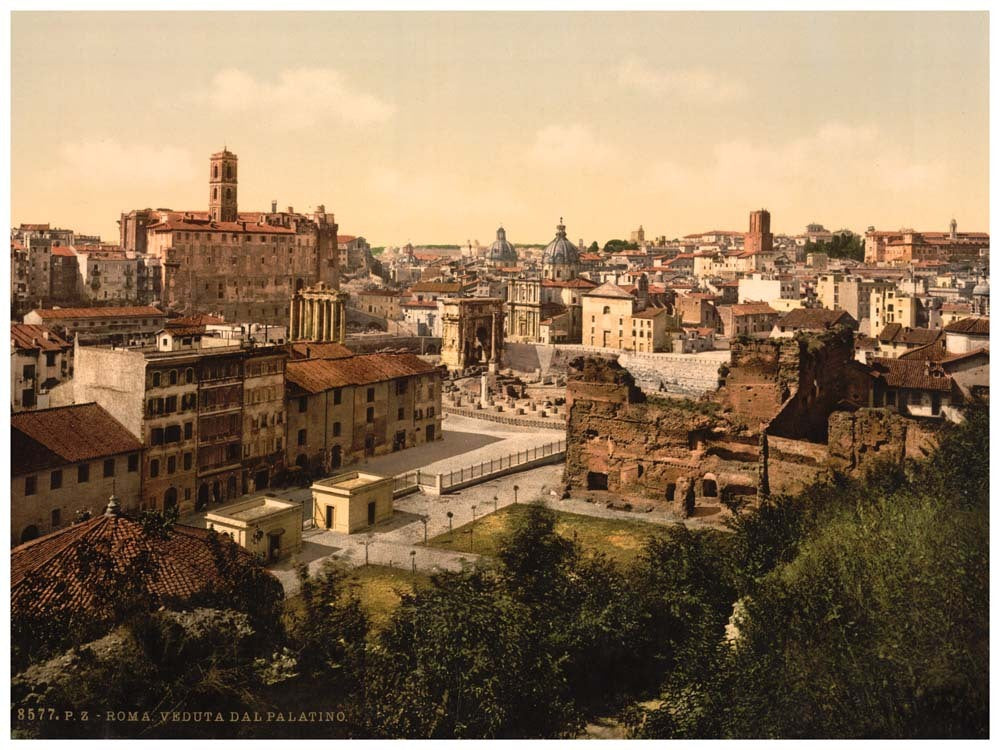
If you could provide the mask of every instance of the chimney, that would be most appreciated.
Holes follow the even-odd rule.
[[[292,206],[288,206],[287,209],[287,213],[292,214],[294,213],[294,210]]]
[[[277,200],[272,200],[271,205],[271,212],[272,214],[277,213]]]

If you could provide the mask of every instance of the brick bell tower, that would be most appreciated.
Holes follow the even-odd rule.
[[[237,177],[238,157],[234,154],[225,149],[210,156],[210,197],[209,212],[211,220],[218,222],[237,222]]]
[[[316,274],[317,280],[325,283],[334,290],[339,290],[339,260],[338,227],[332,214],[327,214],[324,205],[317,205],[314,215],[314,224],[316,233],[315,240],[317,252],[316,257]]]

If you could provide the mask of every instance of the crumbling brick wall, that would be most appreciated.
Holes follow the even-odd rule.
[[[907,418],[890,408],[866,408],[851,412],[835,412],[830,416],[828,449],[831,468],[859,477],[882,462],[900,464],[906,459],[920,460],[931,454],[937,445],[939,427],[934,423]]]

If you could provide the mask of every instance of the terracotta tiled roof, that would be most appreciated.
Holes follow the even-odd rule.
[[[633,318],[648,319],[655,318],[662,314],[666,313],[665,308],[648,308],[632,315]]]
[[[11,466],[13,475],[22,475],[50,467],[92,460],[142,450],[141,442],[102,407],[95,403],[59,407],[16,413],[11,416]]]
[[[93,307],[46,309],[36,309],[32,310],[45,320],[57,320],[75,318],[102,318],[141,317],[165,317],[165,313],[157,308],[149,306],[128,306],[124,307]]]
[[[945,358],[946,354],[945,343],[944,337],[939,335],[932,342],[909,350],[901,354],[898,358],[901,359],[913,360],[940,361]]]
[[[895,388],[903,388],[919,390],[948,391],[952,389],[953,382],[950,376],[937,363],[924,360],[915,360],[884,358],[873,358],[872,363],[872,371],[874,376],[882,378],[887,386]]]
[[[986,347],[982,347],[965,353],[948,355],[941,359],[940,362],[943,365],[948,365],[968,359],[984,356],[988,359],[989,357],[989,349]]]
[[[790,311],[777,321],[777,326],[805,330],[824,330],[837,325],[854,325],[856,322],[850,314],[842,310],[830,310],[823,308],[798,308]]]
[[[947,325],[944,330],[951,333],[962,333],[974,335],[989,335],[989,317],[970,317],[954,321]]]
[[[897,344],[913,346],[925,346],[932,343],[942,336],[942,331],[922,328],[905,327],[898,324],[887,324],[878,335],[879,342],[887,344]]]
[[[633,299],[632,295],[622,289],[618,286],[610,282],[607,282],[587,292],[583,296],[592,297],[626,299]]]
[[[206,314],[197,314],[189,316],[170,319],[165,323],[166,329],[178,328],[199,327],[203,327],[207,325],[220,325],[225,323],[224,319],[217,316]]]
[[[109,582],[99,565],[87,565],[82,551],[92,545],[107,554],[119,570],[125,569],[142,553],[148,554],[150,561],[147,576],[140,585],[153,596],[154,602],[168,605],[181,602],[199,593],[218,590],[238,583],[234,574],[227,573],[228,563],[214,553],[210,541],[211,531],[175,524],[163,537],[146,533],[140,523],[125,516],[100,515],[18,546],[11,550],[11,615],[21,617],[66,610],[79,614],[88,614],[102,620],[109,614],[101,606],[101,591]],[[219,550],[232,554],[236,561],[249,565],[252,557],[228,537],[219,535]]]
[[[324,359],[340,359],[354,356],[354,352],[345,346],[334,342],[322,342],[296,341],[289,345],[290,353],[294,359],[305,359],[309,358]]]
[[[428,308],[437,309],[437,302],[428,300],[418,301],[420,300],[412,300],[401,303],[401,307],[416,308]]]
[[[447,293],[459,293],[462,289],[462,284],[458,282],[440,282],[430,281],[428,282],[419,282],[411,287],[409,291],[414,292]]]
[[[59,257],[69,257],[73,258],[77,257],[77,254],[72,247],[56,246],[52,248],[51,255]]]
[[[59,336],[48,327],[40,325],[21,324],[11,323],[11,339],[12,347],[20,349],[38,349],[42,351],[57,351],[71,348],[72,344]]]
[[[205,212],[170,212],[162,215],[160,221],[150,225],[146,228],[156,232],[179,231],[214,232],[293,235],[297,232],[291,228],[258,223],[259,214],[250,215],[240,214],[236,222],[219,222],[211,221]]]
[[[46,231],[50,229],[50,224],[47,223],[43,224],[26,224],[22,223],[19,227],[20,230],[25,231]]]
[[[319,359],[295,360],[288,362],[286,373],[287,380],[309,393],[318,393],[337,387],[371,384],[414,375],[424,375],[437,371],[436,367],[411,354],[366,354],[337,360]]]
[[[749,302],[741,304],[735,304],[731,306],[733,316],[744,315],[776,315],[779,313],[765,302]]]
[[[337,239],[339,244],[347,244],[357,239],[357,236],[347,235],[343,235],[338,233]]]

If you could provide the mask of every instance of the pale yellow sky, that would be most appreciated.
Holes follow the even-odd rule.
[[[240,209],[268,210],[272,199],[301,211],[323,202],[346,234],[363,234],[373,244],[489,242],[501,221],[513,242],[547,242],[563,215],[571,238],[605,241],[643,224],[649,236],[746,227],[748,211],[767,206],[777,232],[799,232],[811,221],[835,227],[945,229],[953,215],[962,230],[988,230],[988,17],[986,13],[429,13],[111,13],[19,12],[12,15],[12,222],[50,222],[115,239],[119,212],[144,207],[207,209],[208,155],[226,145],[240,156]]]

